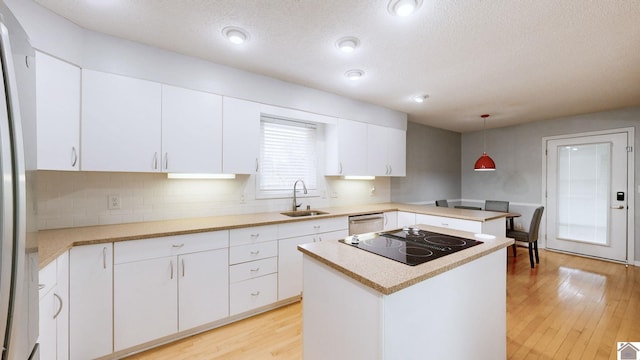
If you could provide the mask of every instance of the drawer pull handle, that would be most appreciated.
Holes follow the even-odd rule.
[[[260,267],[256,267],[258,268],[250,269],[250,272],[258,272],[260,269]]]
[[[251,251],[250,254],[253,255],[257,255],[261,252],[258,250],[254,251]]]
[[[255,297],[260,295],[260,291],[255,292],[251,293],[251,296]]]
[[[253,238],[258,238],[260,234],[258,233],[254,234],[250,234],[250,237]]]
[[[449,224],[447,223],[441,223],[442,226],[449,226]]]
[[[46,287],[46,284],[39,284],[39,290],[41,290]]]
[[[180,244],[173,244],[172,247],[175,248],[182,248],[184,245],[184,243]]]

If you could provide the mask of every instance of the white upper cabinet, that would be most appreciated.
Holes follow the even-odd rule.
[[[328,125],[326,128],[326,164],[325,175],[333,176],[352,175],[368,175],[367,162],[367,124],[338,118],[337,125]]]
[[[176,173],[221,173],[222,169],[222,96],[165,85],[162,86],[162,171]]]
[[[368,175],[379,176],[406,176],[406,132],[402,130],[374,125],[367,125],[368,137],[367,141],[368,155]]]
[[[37,168],[44,170],[79,170],[80,164],[80,114],[81,72],[80,68],[40,52],[36,52],[36,100],[37,122]]]
[[[254,174],[259,171],[259,164],[258,164],[260,140],[260,104],[254,102],[227,97],[223,97],[223,139],[222,162],[222,172],[232,174]]]
[[[82,155],[81,164],[82,170],[98,171],[161,172],[161,84],[107,73],[82,69]]]

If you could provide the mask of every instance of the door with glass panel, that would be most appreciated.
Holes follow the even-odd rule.
[[[608,134],[549,140],[547,142],[547,248],[618,261],[627,261],[627,160],[628,133],[623,132]]]

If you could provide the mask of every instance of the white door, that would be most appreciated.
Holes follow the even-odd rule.
[[[549,140],[547,146],[547,248],[619,261],[627,260],[627,160],[628,133],[624,132],[608,134]]]

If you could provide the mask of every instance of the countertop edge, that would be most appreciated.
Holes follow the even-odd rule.
[[[385,212],[400,211],[426,215],[443,216],[467,220],[484,222],[507,216],[503,213],[461,209],[436,207],[429,205],[420,205],[396,203],[380,203],[316,209],[329,213],[310,217],[291,218],[276,212],[239,214],[197,218],[180,219],[134,223],[40,230],[38,234],[39,244],[39,269],[43,268],[65,252],[76,246],[90,245],[123,241],[136,240],[167,236],[182,235],[204,232],[227,230],[257,226],[274,225],[301,221],[367,214],[374,212]],[[48,251],[43,251],[43,242],[48,243],[44,247]]]
[[[485,249],[456,260],[450,261],[456,257],[450,255],[436,260],[432,263],[444,262],[443,265],[431,270],[426,271],[415,276],[398,281],[391,285],[386,286],[348,268],[348,266],[339,264],[318,254],[302,245],[298,245],[299,251],[349,277],[372,289],[377,291],[384,295],[390,295],[413,285],[451,270],[477,259],[505,248],[514,244],[514,240],[510,238],[503,238],[507,240],[492,245]],[[397,265],[394,261],[380,257],[382,261],[386,261],[390,264]],[[343,246],[340,243],[335,246]],[[365,257],[369,254],[361,254]],[[363,250],[354,249],[358,252]],[[409,265],[400,264],[404,267]],[[429,230],[433,230],[432,226]]]

